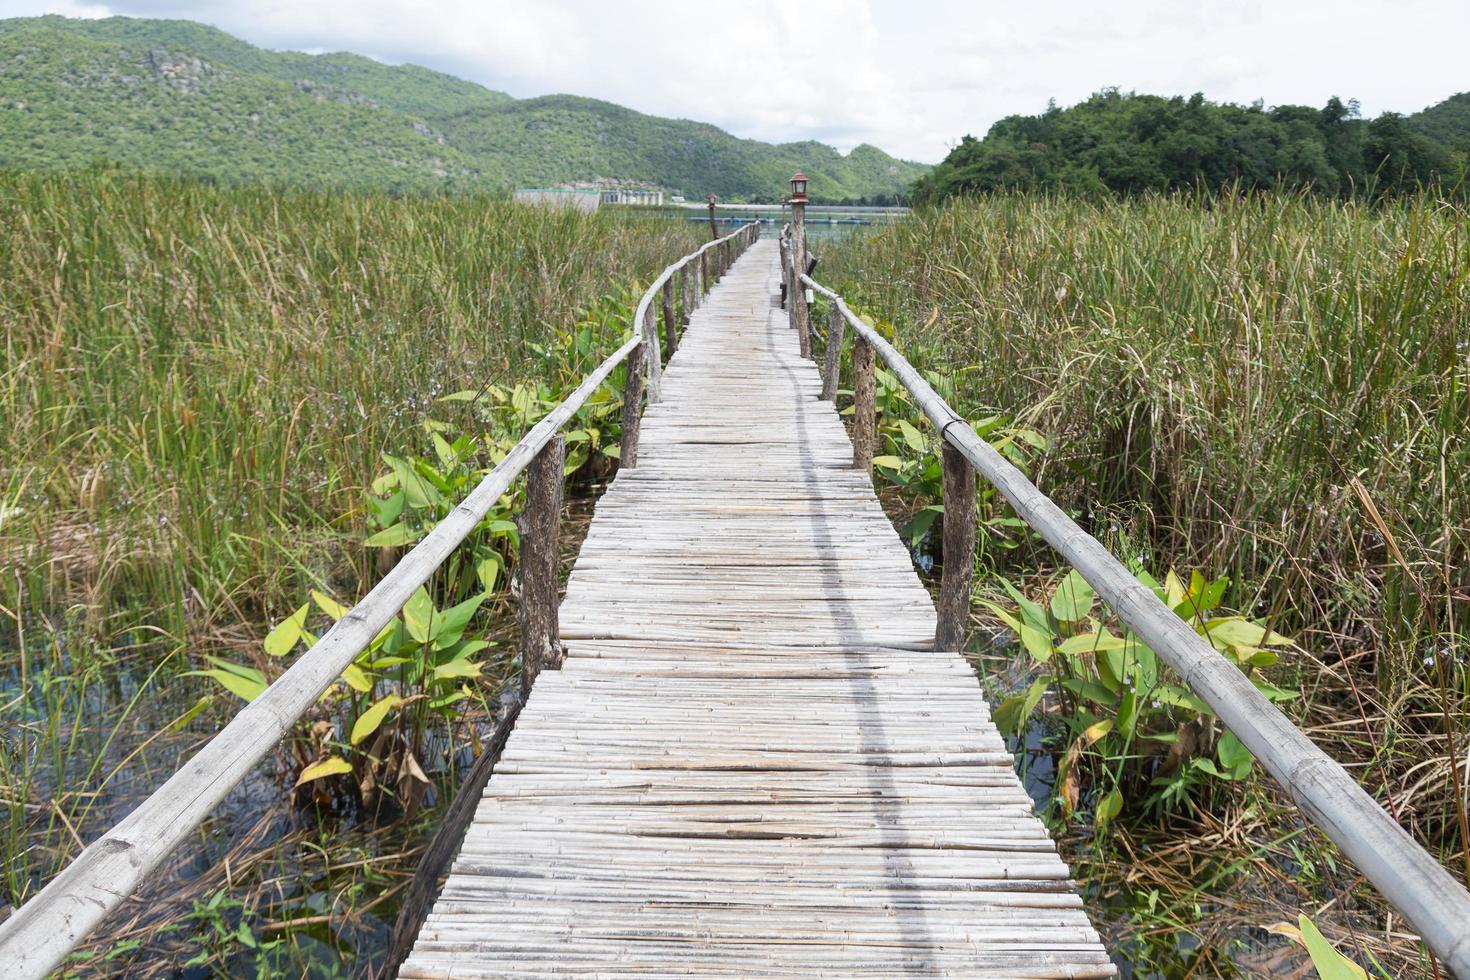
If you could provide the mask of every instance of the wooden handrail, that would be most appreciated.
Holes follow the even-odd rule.
[[[841,296],[803,274],[799,280],[834,303],[856,335],[878,353],[949,445],[990,481],[1019,515],[1075,568],[1128,626],[1198,694],[1286,790],[1306,816],[1319,826],[1418,932],[1435,955],[1459,977],[1470,979],[1470,893],[1378,805],[1353,776],[1308,738],[1251,684],[1244,674],[1203,639],[1094,538],[1088,534],[955,413],[894,347],[849,309]]]
[[[658,361],[657,333],[648,334],[644,320],[650,304],[672,274],[709,249],[727,244],[744,249],[759,236],[758,224],[749,224],[714,242],[710,242],[666,268],[641,297],[634,320],[634,334],[585,378],[576,390],[531,429],[495,468],[364,597],[303,655],[139,806],[85,849],[52,882],[0,924],[0,960],[7,978],[42,977],[60,964],[65,956],[141,883],[142,879],[182,842],[273,747],[382,630],[479,523],[520,474],[621,362],[644,343],[651,344],[645,361],[651,384]]]

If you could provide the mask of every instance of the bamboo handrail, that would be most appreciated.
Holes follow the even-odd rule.
[[[314,645],[133,811],[81,852],[53,881],[0,924],[0,960],[7,978],[42,977],[52,970],[184,840],[290,729],[299,718],[371,642],[483,518],[540,451],[632,351],[651,340],[651,356],[644,358],[651,375],[657,363],[657,336],[648,337],[642,329],[648,305],[673,273],[707,250],[730,243],[746,248],[759,234],[758,224],[748,224],[678,260],[659,275],[638,303],[633,335],[586,377],[576,390],[527,432],[499,464],[362,599]]]
[[[1364,875],[1414,927],[1434,954],[1459,977],[1470,979],[1470,893],[1379,806],[1352,775],[1317,746],[1251,684],[1248,679],[1132,575],[1104,546],[1080,527],[951,409],[904,357],[868,324],[853,314],[841,296],[802,273],[800,281],[833,302],[854,332],[876,350],[946,441],[990,481],[1023,520],[1063,556],[1146,644],[1174,669],[1189,688],[1199,695],[1293,798],[1298,807],[1333,840]]]

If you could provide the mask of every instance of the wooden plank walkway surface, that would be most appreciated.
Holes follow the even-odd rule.
[[[622,471],[599,502],[560,611],[566,666],[540,675],[482,801],[447,883],[399,976],[874,976],[1107,977],[1115,972],[998,736],[973,672],[956,652],[932,652],[935,610],[866,475],[850,468],[852,448],[831,403],[818,400],[820,377],[772,300],[780,281],[775,241],[761,241],[742,257],[697,310],[664,377],[663,400],[646,411],[637,468]]]

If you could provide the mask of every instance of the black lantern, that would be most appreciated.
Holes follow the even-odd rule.
[[[808,179],[805,174],[798,172],[791,178],[792,194],[790,199],[792,203],[806,203],[807,199],[806,193]]]

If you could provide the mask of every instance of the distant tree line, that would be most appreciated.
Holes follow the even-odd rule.
[[[1188,189],[1306,187],[1328,194],[1393,193],[1434,182],[1457,184],[1465,168],[1470,141],[1470,93],[1463,93],[1410,117],[1390,112],[1365,121],[1355,102],[1332,97],[1322,109],[1292,105],[1272,107],[1209,102],[1200,93],[1188,98],[1133,94],[1108,88],[1065,110],[1052,103],[1040,116],[1010,115],[994,124],[982,140],[967,135],[938,166],[915,182],[911,197],[920,204],[967,192],[1025,189],[1131,193]]]

